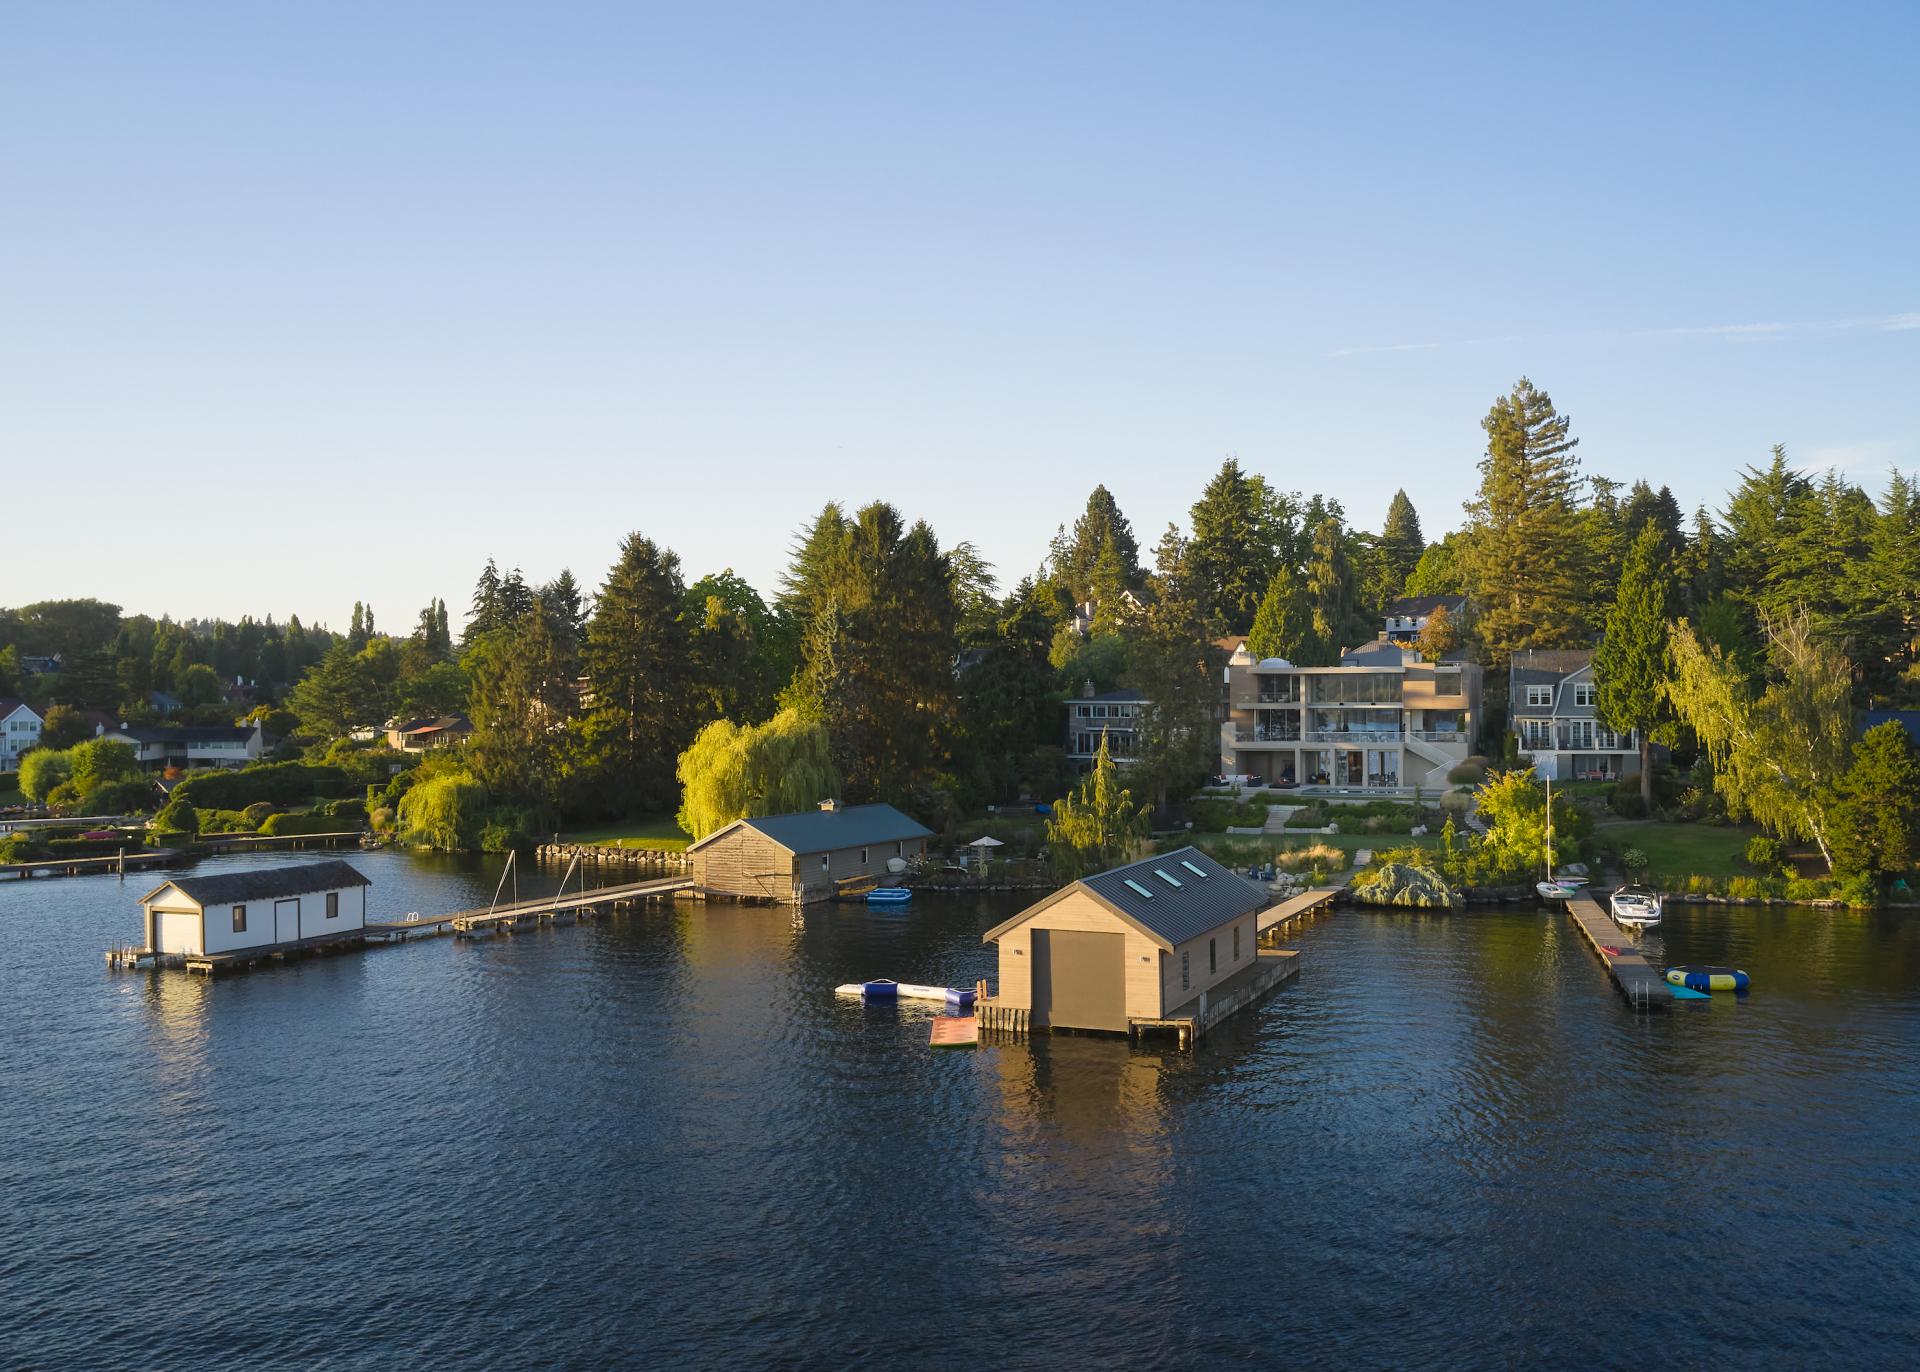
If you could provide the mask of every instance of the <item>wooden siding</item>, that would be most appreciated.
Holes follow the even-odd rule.
[[[691,875],[698,888],[746,898],[791,902],[794,895],[794,859],[786,850],[751,827],[742,825],[691,854]]]
[[[1031,929],[1038,928],[1121,934],[1125,936],[1126,1013],[1133,1017],[1158,1017],[1162,1014],[1160,965],[1165,955],[1159,945],[1109,910],[1089,893],[1076,889],[998,939],[999,983],[995,1002],[1019,1009],[1031,1009],[1034,1001],[1031,974],[1032,946]]]
[[[885,877],[888,873],[888,862],[898,855],[910,863],[925,850],[924,838],[912,838],[834,850],[825,854],[818,852],[799,855],[795,860],[795,870],[802,889],[802,900],[808,902],[828,899],[834,894],[840,882],[857,877]]]
[[[1163,1014],[1172,1013],[1193,999],[1253,964],[1256,956],[1257,930],[1257,912],[1250,912],[1230,923],[1177,946],[1164,960]],[[1210,939],[1217,941],[1218,969],[1209,973],[1208,944]],[[1181,954],[1186,954],[1189,960],[1189,980],[1186,989],[1181,986]],[[1233,932],[1236,927],[1240,929],[1240,958],[1236,961],[1233,957],[1234,945]]]

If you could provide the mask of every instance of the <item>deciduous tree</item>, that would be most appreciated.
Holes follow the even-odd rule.
[[[1135,802],[1129,789],[1121,785],[1119,773],[1109,753],[1104,731],[1091,770],[1074,793],[1056,803],[1046,825],[1049,851],[1056,876],[1068,881],[1121,864],[1132,858],[1150,831],[1148,807]]]

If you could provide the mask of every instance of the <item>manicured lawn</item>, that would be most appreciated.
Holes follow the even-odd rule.
[[[1725,826],[1639,821],[1599,826],[1595,832],[1595,842],[1617,854],[1636,847],[1649,858],[1649,872],[1657,876],[1705,875],[1720,878],[1754,874],[1742,859],[1747,840],[1758,830],[1747,826]]]
[[[560,838],[564,843],[584,844],[681,852],[692,840],[679,826],[673,814],[662,814],[637,818],[563,833]]]

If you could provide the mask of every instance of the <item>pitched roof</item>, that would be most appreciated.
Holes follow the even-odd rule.
[[[38,718],[41,717],[39,712],[26,704],[22,699],[10,698],[0,698],[0,719],[4,719],[10,716],[19,709],[26,708]]]
[[[141,743],[200,743],[224,741],[246,741],[252,738],[258,726],[139,726],[123,725],[109,731]]]
[[[1402,596],[1391,601],[1384,608],[1384,615],[1390,617],[1420,617],[1429,615],[1437,608],[1445,606],[1450,613],[1462,609],[1466,599],[1464,595],[1451,594],[1447,595]]]
[[[748,826],[794,854],[814,853],[931,836],[931,831],[889,805],[873,804],[740,819],[689,845],[689,852],[703,847],[738,827]]]
[[[1145,859],[1081,879],[985,933],[982,942],[990,942],[1075,889],[1088,892],[1117,915],[1168,949],[1209,932],[1270,904],[1268,893],[1193,847],[1185,847],[1169,853]]]
[[[1073,697],[1069,703],[1102,703],[1124,702],[1143,703],[1147,701],[1147,696],[1141,691],[1131,688],[1122,688],[1106,692]]]
[[[1527,649],[1514,651],[1510,666],[1514,671],[1547,672],[1564,675],[1590,665],[1595,651],[1590,648],[1566,649]]]
[[[281,898],[371,884],[369,879],[345,861],[327,861],[212,875],[179,878],[164,883],[139,899],[143,904],[156,898],[160,892],[172,886],[202,907]]]

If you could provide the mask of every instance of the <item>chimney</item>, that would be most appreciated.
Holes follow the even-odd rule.
[[[1081,690],[1081,698],[1086,699],[1091,699],[1095,694],[1094,685],[1089,676],[1083,682],[1083,686]]]
[[[839,810],[839,802],[835,799],[827,799],[819,802],[819,808],[822,812],[835,813]]]

